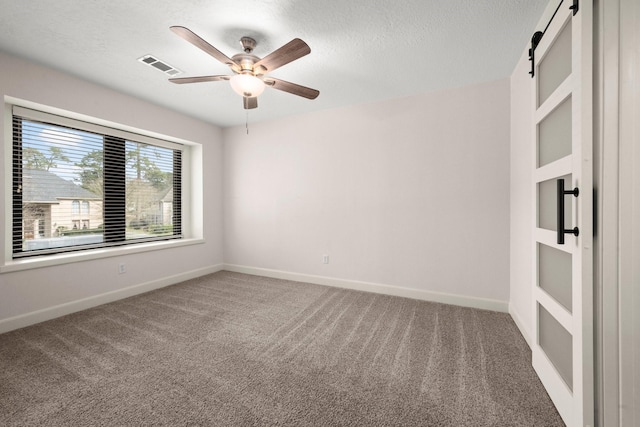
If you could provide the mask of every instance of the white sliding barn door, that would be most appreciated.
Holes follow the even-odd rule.
[[[573,5],[573,1],[564,0],[535,50],[533,87],[534,93],[534,189],[535,205],[533,282],[534,338],[532,344],[532,363],[567,426],[592,426],[594,421],[593,364],[593,274],[592,117],[592,1],[581,0],[576,15],[569,7]],[[565,194],[561,194],[558,179],[563,179]],[[579,190],[577,197],[567,192],[575,188]],[[575,226],[578,231],[577,237],[573,232]]]

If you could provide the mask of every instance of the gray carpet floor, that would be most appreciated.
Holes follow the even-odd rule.
[[[291,426],[562,426],[562,421],[530,365],[531,352],[510,317],[506,314],[241,274],[224,271],[1,335],[0,336],[0,425],[5,426],[122,426],[126,425]]]

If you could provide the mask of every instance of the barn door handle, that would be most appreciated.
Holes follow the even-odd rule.
[[[564,190],[564,179],[558,179],[557,182],[557,244],[564,244],[565,242],[564,238],[566,234],[572,234],[576,236],[579,236],[579,230],[577,226],[572,229],[565,229],[564,219],[565,209],[565,195],[572,195],[577,198],[579,194],[579,190],[577,187],[572,190]]]

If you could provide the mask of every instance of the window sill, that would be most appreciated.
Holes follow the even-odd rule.
[[[86,251],[14,260],[6,261],[0,268],[0,274],[60,265],[72,263],[134,254],[194,245],[205,243],[205,240],[200,238],[193,238],[191,239],[185,239],[156,242],[111,248],[105,248]]]

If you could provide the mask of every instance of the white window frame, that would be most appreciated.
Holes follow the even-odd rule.
[[[5,239],[0,248],[0,274],[70,263],[187,246],[204,243],[203,230],[203,184],[202,145],[188,140],[116,123],[106,120],[32,102],[16,98],[5,96],[4,100],[3,173],[1,177],[5,192],[3,226]],[[147,138],[153,138],[153,145],[159,145],[156,139],[164,140],[183,146],[182,163],[182,234],[184,238],[101,248],[17,259],[12,259],[12,227],[13,223],[12,206],[13,193],[12,186],[13,134],[12,111],[14,106],[59,116],[62,124],[65,118],[84,122],[88,128],[108,128],[110,133],[136,134],[137,140],[143,142]]]

